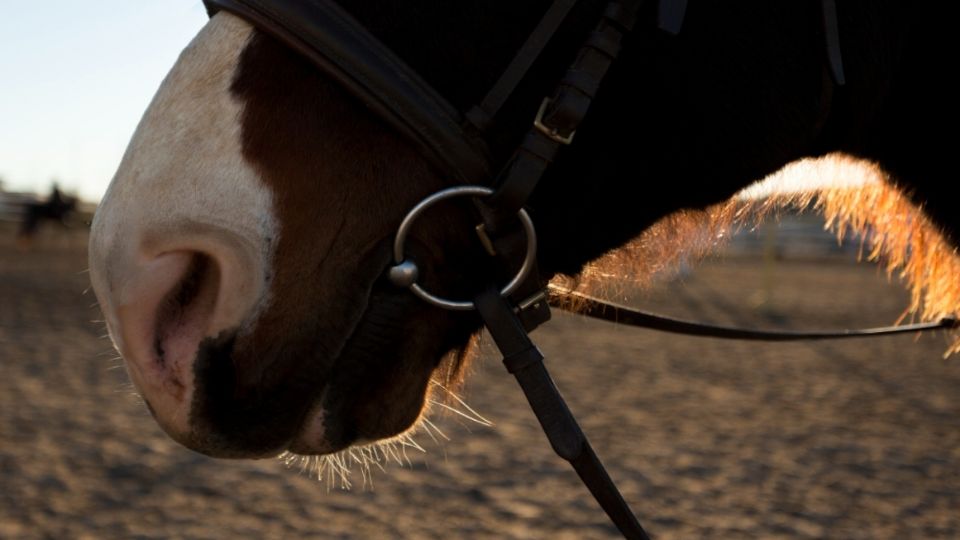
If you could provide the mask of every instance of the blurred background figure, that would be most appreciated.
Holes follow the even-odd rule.
[[[34,236],[43,221],[54,221],[64,228],[68,227],[68,220],[76,208],[77,198],[64,196],[54,182],[50,194],[45,201],[25,202],[22,209],[22,217],[17,234],[18,247],[22,249],[28,249]]]

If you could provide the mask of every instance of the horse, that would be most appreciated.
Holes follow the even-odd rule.
[[[474,311],[447,311],[423,301],[389,279],[393,235],[409,210],[430,194],[463,183],[431,161],[418,144],[328,73],[267,30],[224,9],[216,13],[182,53],[146,110],[92,223],[89,275],[112,338],[153,417],[172,438],[201,454],[229,458],[327,454],[398,436],[417,424],[434,381],[454,382],[461,377],[481,321]],[[952,199],[951,127],[956,126],[960,89],[949,71],[952,19],[937,6],[851,0],[836,5],[844,83],[830,69],[818,3],[752,1],[737,3],[691,2],[677,35],[658,29],[656,6],[645,5],[596,95],[589,114],[525,203],[538,234],[537,262],[541,279],[591,275],[597,261],[632,250],[643,265],[626,269],[641,274],[670,258],[705,227],[729,224],[759,205],[741,190],[792,163],[851,163],[867,170],[874,180],[767,199],[813,201],[838,224],[872,231],[879,251],[913,283],[915,307],[926,319],[956,314],[960,305],[960,219]],[[358,1],[342,6],[461,112],[480,101],[548,7],[546,1]],[[469,200],[455,199],[433,207],[418,219],[405,242],[406,255],[417,261],[421,287],[448,298],[473,298],[497,269],[473,232],[479,217]],[[604,7],[600,0],[578,1],[486,131],[491,164],[505,163]]]
[[[39,228],[40,224],[44,221],[49,220],[66,227],[68,219],[76,209],[76,198],[64,197],[57,186],[54,186],[47,200],[42,202],[32,202],[24,204],[22,218],[17,234],[18,244],[23,247],[27,247]]]

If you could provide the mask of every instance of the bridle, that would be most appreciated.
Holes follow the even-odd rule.
[[[429,162],[461,185],[432,194],[409,211],[395,235],[389,279],[427,302],[447,310],[477,310],[502,354],[506,369],[516,377],[555,452],[569,462],[625,538],[649,538],[601,464],[546,370],[544,358],[527,334],[550,317],[549,305],[565,309],[573,299],[580,314],[670,332],[721,338],[775,341],[860,337],[958,327],[955,319],[896,327],[832,332],[776,332],[712,326],[654,315],[585,296],[545,287],[537,272],[535,226],[523,208],[540,179],[562,147],[570,145],[606,73],[619,54],[621,42],[635,24],[642,0],[610,0],[554,91],[543,100],[529,129],[510,158],[494,172],[484,134],[577,1],[555,0],[484,98],[468,111],[460,112],[333,0],[203,0],[211,16],[221,10],[236,14],[305,56],[416,145]],[[404,255],[405,237],[419,215],[432,205],[453,197],[473,197],[483,221],[476,230],[486,252],[504,262],[521,260],[520,269],[505,286],[489,285],[471,301],[456,301],[438,297],[418,285],[419,267]],[[828,66],[835,83],[842,86],[844,77],[839,48],[835,0],[821,0]],[[684,19],[686,0],[659,0],[659,27],[677,34]]]

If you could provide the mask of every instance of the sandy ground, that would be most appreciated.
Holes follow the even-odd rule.
[[[406,465],[387,464],[364,489],[360,472],[353,473],[354,490],[332,488],[277,461],[214,461],[181,448],[162,434],[134,395],[104,333],[87,286],[83,232],[44,236],[28,254],[14,250],[9,233],[0,238],[0,538],[110,539],[117,538],[615,538],[615,531],[566,465],[553,456],[521,394],[491,353],[477,361],[464,395],[471,406],[496,424],[492,428],[461,421],[455,415],[435,415],[434,422],[451,440],[436,443],[423,433],[417,439],[427,453],[408,449]],[[656,538],[960,538],[960,362],[941,359],[945,337],[903,337],[825,344],[753,344],[671,336],[561,316],[534,335],[548,357],[558,383],[626,497]],[[718,322],[800,328],[890,323],[905,305],[905,295],[872,266],[856,266],[846,261],[781,261],[766,278],[758,259],[712,260],[689,276],[633,298],[649,309]],[[765,308],[754,308],[767,278],[773,283]]]

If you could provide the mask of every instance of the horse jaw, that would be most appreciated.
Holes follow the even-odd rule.
[[[267,282],[273,240],[277,234],[270,193],[254,170],[241,156],[241,107],[228,90],[240,54],[253,29],[229,14],[214,17],[186,48],[153,99],[139,125],[93,221],[89,252],[91,281],[112,338],[124,358],[131,378],[161,425],[173,437],[182,442],[189,437],[194,358],[199,341],[229,329],[245,327],[269,301]],[[184,301],[183,294],[191,295],[191,305],[169,305]],[[185,283],[197,290],[184,292]]]

